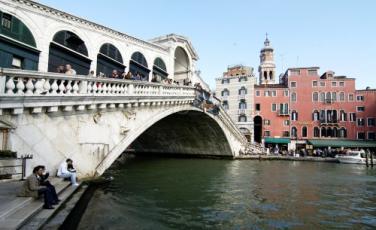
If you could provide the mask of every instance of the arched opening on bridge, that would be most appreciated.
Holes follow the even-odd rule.
[[[104,43],[101,47],[97,56],[97,68],[96,72],[98,76],[99,75],[109,77],[112,75],[112,70],[117,70],[117,71],[120,76],[122,72],[123,73],[125,69],[125,65],[123,63],[123,59],[121,54],[119,50],[113,45],[109,43]]]
[[[248,142],[251,142],[251,131],[250,133],[249,129],[242,127],[240,127],[240,129],[241,133],[245,136]]]
[[[222,156],[232,156],[231,148],[223,131],[216,121],[204,113],[195,111],[185,111],[170,115],[157,122],[143,133],[131,144],[131,148],[135,149],[136,153],[153,154],[168,154],[191,155]]]
[[[41,52],[36,49],[36,43],[33,35],[26,25],[20,20],[16,17],[10,14],[0,11],[1,26],[0,27],[0,67],[7,68],[11,68],[31,70],[38,70],[39,54]]]
[[[190,71],[191,73],[189,57],[185,50],[181,47],[177,47],[175,50],[175,54],[174,73],[174,80],[180,82],[181,84],[185,80],[188,82],[190,78]]]
[[[261,116],[255,116],[254,119],[254,141],[258,143],[261,143],[262,139],[262,120]]]
[[[153,77],[152,81],[155,82],[160,82],[165,79],[166,79],[168,75],[165,63],[164,62],[161,58],[160,59],[159,57],[154,60],[153,71]]]
[[[149,79],[149,74],[150,70],[148,69],[148,65],[146,59],[142,53],[138,52],[134,52],[131,57],[129,68],[129,69],[132,73],[134,76],[138,76],[138,73],[140,78],[139,80],[148,81]]]
[[[69,31],[64,30],[58,32],[54,35],[53,40],[50,44],[49,53],[48,72],[58,72],[58,67],[62,65],[70,64],[77,74],[84,75],[89,74],[91,61],[88,57],[88,51],[85,44],[83,40],[74,33]]]

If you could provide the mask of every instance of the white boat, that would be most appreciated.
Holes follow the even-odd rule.
[[[366,164],[366,160],[365,153],[364,151],[350,151],[345,155],[337,155],[336,157],[339,161],[340,163],[355,164]],[[370,156],[368,159],[368,162],[370,165],[371,161]],[[373,159],[373,164],[376,165],[376,159]]]

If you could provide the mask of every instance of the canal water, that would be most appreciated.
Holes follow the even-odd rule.
[[[113,182],[96,190],[79,224],[79,229],[242,229],[326,229],[331,228],[376,229],[376,169],[368,169],[364,166],[309,162],[232,160],[193,159],[149,158],[136,158],[129,160],[118,168],[109,170],[106,174],[115,177]]]

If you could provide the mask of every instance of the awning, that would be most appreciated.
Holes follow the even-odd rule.
[[[353,140],[352,140],[325,140],[311,139],[307,142],[315,147],[338,147],[357,148],[375,148],[376,146],[376,141]]]
[[[275,138],[267,137],[264,139],[265,143],[280,144],[286,144],[290,143],[290,138]]]

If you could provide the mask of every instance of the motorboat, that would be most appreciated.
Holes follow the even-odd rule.
[[[365,152],[361,150],[362,151],[350,151],[345,155],[337,155],[336,157],[340,163],[355,164],[366,164],[366,156]],[[369,155],[368,161],[369,165],[371,163],[371,159]],[[373,159],[373,164],[375,164],[376,166],[376,159]]]

